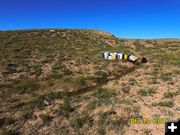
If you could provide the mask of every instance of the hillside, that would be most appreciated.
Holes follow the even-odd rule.
[[[136,40],[120,39],[109,33],[101,31],[95,30],[63,29],[46,29],[42,30],[0,31],[0,134],[55,134],[59,135],[94,134],[123,134],[128,135],[136,133],[149,135],[160,134],[164,133],[164,124],[131,124],[130,119],[134,117],[139,118],[159,118],[178,119],[180,115],[180,83],[180,40],[176,39],[140,40]],[[136,55],[138,57],[144,56],[148,59],[148,63],[143,65],[137,66],[127,62],[103,60],[100,56],[100,52],[107,51],[122,51]]]

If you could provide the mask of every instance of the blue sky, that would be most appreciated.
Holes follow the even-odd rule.
[[[77,28],[98,29],[107,31],[114,34],[119,37],[134,38],[180,38],[180,0],[0,0],[0,30],[28,29],[35,28]]]

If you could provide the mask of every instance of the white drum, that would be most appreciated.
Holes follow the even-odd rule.
[[[118,59],[121,60],[123,59],[123,53],[117,53]]]
[[[108,59],[109,53],[110,52],[104,52],[104,59]]]
[[[129,61],[135,62],[137,59],[138,58],[132,55],[129,56]]]

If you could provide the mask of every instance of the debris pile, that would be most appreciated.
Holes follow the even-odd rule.
[[[129,61],[133,63],[147,63],[147,59],[143,57],[142,58],[138,58],[135,56],[134,55],[125,53],[120,51],[118,52],[114,52],[112,53],[108,51],[104,51],[106,52],[102,52],[101,55],[103,59],[110,60],[116,60],[117,59],[123,61]]]

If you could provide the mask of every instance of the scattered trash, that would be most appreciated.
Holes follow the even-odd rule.
[[[131,54],[129,54],[122,52],[116,52],[112,53],[107,51],[103,52],[102,51],[101,55],[103,59],[110,60],[116,60],[117,59],[123,61],[129,61],[133,63],[147,63],[147,59],[143,57],[142,58],[138,58],[135,56]]]

